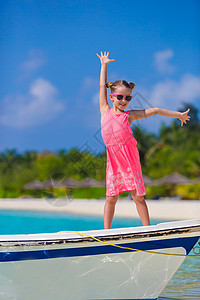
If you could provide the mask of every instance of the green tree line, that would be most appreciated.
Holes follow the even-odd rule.
[[[32,151],[28,151],[23,154],[19,154],[16,149],[7,149],[2,153],[0,153],[0,198],[17,197],[21,195],[34,192],[22,190],[24,185],[34,180],[46,181],[51,178],[58,180],[70,177],[76,180],[81,180],[90,177],[100,181],[105,180],[106,172],[106,151],[94,156],[89,152],[80,152],[77,147],[69,150],[62,149],[54,153],[46,151],[40,153]],[[198,116],[198,109],[191,105],[185,105],[182,111],[186,110],[186,107],[190,109],[191,122],[181,128],[179,119],[174,119],[170,126],[166,126],[163,122],[158,135],[147,132],[137,125],[133,129],[133,134],[138,143],[143,174],[155,179],[157,179],[172,173],[177,172],[191,179],[194,179],[200,176],[200,122]],[[200,199],[200,184],[187,186],[177,186],[175,190],[168,186],[162,186],[158,187],[152,186],[147,187],[147,196],[152,197],[158,194],[162,196],[169,196],[173,194],[181,194],[188,199]],[[90,194],[92,198],[105,196],[106,188],[93,188]],[[83,188],[81,193],[76,194],[79,197],[83,196]]]

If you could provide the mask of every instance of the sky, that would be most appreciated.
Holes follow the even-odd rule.
[[[116,59],[108,67],[108,81],[114,81],[120,79],[134,82],[136,86],[133,93],[133,98],[126,110],[133,109],[142,109],[150,107],[158,107],[173,110],[181,110],[185,102],[199,107],[200,87],[200,1],[158,0],[99,1],[89,0],[62,0],[58,1],[50,0],[24,0],[16,1],[1,1],[0,8],[1,43],[0,56],[0,153],[15,148],[19,154],[28,151],[35,151],[39,152],[48,151],[56,152],[63,149],[67,151],[75,147],[80,151],[89,151],[95,155],[106,150],[101,136],[100,113],[98,98],[99,88],[100,61],[96,54],[102,51],[110,51],[110,59]],[[148,132],[158,133],[162,122],[169,126],[173,119],[156,115],[151,117],[133,122],[131,128],[138,125]],[[108,100],[110,107],[112,102]]]

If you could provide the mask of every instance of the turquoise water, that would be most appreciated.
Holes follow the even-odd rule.
[[[103,217],[93,216],[88,216],[58,213],[15,210],[0,210],[0,234],[14,234],[47,233],[56,232],[64,230],[74,230],[78,231],[85,230],[103,229]],[[181,266],[167,286],[161,295],[160,300],[184,299],[187,300],[200,299],[200,257],[188,257]],[[139,219],[125,218],[119,218],[115,217],[113,221],[112,228],[117,228],[139,226],[143,225]],[[166,221],[160,220],[151,220],[151,226]]]
[[[71,214],[61,213],[43,212],[15,210],[2,210],[0,213],[0,234],[20,234],[43,233],[49,233],[56,232],[64,230],[74,230],[78,231],[85,230],[104,229],[103,216],[88,216]],[[129,227],[138,226],[142,226],[140,219],[122,218],[114,218],[112,225],[112,228]],[[161,220],[151,220],[151,225],[154,225],[164,221]]]

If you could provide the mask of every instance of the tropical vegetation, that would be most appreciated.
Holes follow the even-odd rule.
[[[20,155],[16,149],[7,149],[0,154],[0,198],[12,198],[24,195],[35,195],[36,191],[23,189],[25,184],[34,180],[45,181],[51,178],[58,180],[70,177],[76,180],[81,180],[85,178],[90,177],[100,181],[105,180],[106,170],[106,151],[99,154],[95,155],[87,151],[80,151],[77,147],[69,150],[61,149],[55,153],[47,151],[40,153],[33,151],[27,151]],[[138,145],[143,173],[153,179],[157,179],[172,173],[177,172],[187,177],[192,180],[200,176],[200,122],[198,116],[198,109],[191,105],[184,105],[182,112],[188,106],[190,110],[191,121],[182,128],[178,119],[174,119],[170,126],[166,126],[163,122],[158,135],[150,133],[138,126],[133,127],[133,133],[138,143]],[[192,185],[185,185],[173,187],[169,186],[147,186],[147,197],[181,195],[186,199],[200,199],[200,183]],[[89,192],[88,189],[81,188],[74,190],[74,197],[81,198],[99,198],[105,196],[106,188],[91,188]],[[66,189],[56,189],[52,192],[54,197],[66,195]],[[37,196],[41,197],[48,194],[48,191],[38,191]],[[127,192],[122,195],[126,196]]]

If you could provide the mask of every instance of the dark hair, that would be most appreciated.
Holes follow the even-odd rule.
[[[135,84],[131,82],[128,83],[127,81],[123,80],[118,80],[113,83],[114,82],[108,82],[106,83],[106,87],[111,89],[111,93],[113,93],[119,85],[120,86],[124,86],[131,89],[132,90],[135,86]]]

